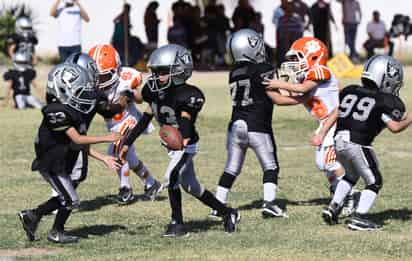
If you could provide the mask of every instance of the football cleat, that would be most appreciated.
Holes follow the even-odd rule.
[[[372,231],[381,229],[381,226],[373,222],[368,220],[360,214],[356,213],[355,212],[353,216],[348,223],[348,228],[352,230],[363,231]]]
[[[335,203],[331,203],[328,207],[322,210],[322,217],[326,224],[327,223],[329,225],[333,225],[338,224],[338,222],[339,206]]]
[[[185,237],[189,235],[189,234],[186,230],[183,224],[179,224],[172,222],[167,227],[166,231],[163,235],[163,237]]]
[[[225,232],[230,233],[235,232],[237,223],[241,222],[240,221],[240,214],[238,210],[236,209],[231,209],[231,210],[228,214],[223,217],[223,221],[224,227]]]
[[[221,221],[223,220],[223,214],[218,212],[217,210],[212,209],[209,215],[207,216],[211,219]]]
[[[264,201],[263,205],[262,206],[262,214],[263,218],[267,218],[280,217],[288,218],[288,216],[285,211],[284,211],[279,207],[272,202]]]
[[[355,190],[353,190],[346,196],[340,215],[342,217],[348,217],[352,215],[355,211],[356,204],[355,199],[355,194],[358,193],[360,193]]]
[[[148,187],[145,187],[144,191],[143,200],[146,201],[154,201],[159,193],[162,191],[163,187],[161,183],[157,181],[155,181],[155,182],[152,186]]]
[[[54,229],[50,230],[47,237],[48,241],[56,243],[64,244],[69,243],[74,243],[78,242],[79,238],[79,237],[74,236],[66,234],[64,231],[58,231]]]
[[[35,213],[31,210],[23,210],[18,213],[19,218],[26,233],[27,237],[29,241],[35,241],[36,239],[35,233],[37,229],[38,225],[40,221],[40,217],[34,214]]]
[[[126,187],[122,187],[119,189],[119,193],[117,199],[118,204],[122,205],[126,205],[132,203],[134,196],[131,188]]]

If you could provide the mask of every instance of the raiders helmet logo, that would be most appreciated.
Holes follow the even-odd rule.
[[[253,48],[256,48],[257,47],[259,42],[259,38],[257,37],[248,37],[248,41],[249,45]]]
[[[61,77],[62,81],[67,84],[67,83],[72,83],[78,79],[79,78],[79,74],[74,70],[70,68],[66,68],[60,73],[62,74]],[[70,84],[69,85],[70,88]]]
[[[392,78],[399,77],[400,71],[399,73],[399,68],[396,67],[394,63],[389,62],[387,66],[387,74],[389,78]]]
[[[187,64],[191,63],[191,58],[190,54],[186,53],[184,53],[182,54],[177,56],[177,57],[181,64]]]
[[[312,40],[306,43],[304,47],[306,51],[308,54],[313,53],[314,53],[318,52],[321,48],[321,47],[318,41]]]

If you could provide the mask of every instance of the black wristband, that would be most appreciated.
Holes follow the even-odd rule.
[[[153,115],[145,112],[135,127],[134,127],[126,138],[124,144],[128,146],[130,146],[143,132],[146,129],[153,117]]]
[[[191,137],[192,135],[193,125],[190,119],[186,118],[187,117],[182,117],[179,122],[179,131],[181,132],[183,139],[186,139]]]

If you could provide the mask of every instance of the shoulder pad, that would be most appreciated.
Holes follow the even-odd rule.
[[[191,85],[188,85],[184,87],[184,91],[183,93],[181,102],[184,108],[190,112],[193,111],[200,111],[205,101],[205,98],[201,90],[196,87]]]
[[[70,111],[68,109],[65,105],[58,103],[53,103],[46,106],[42,109],[43,116],[47,126],[50,130],[55,131],[65,131],[69,128],[73,126],[73,113]]]
[[[123,84],[125,84],[129,85],[131,89],[134,89],[138,87],[142,82],[142,73],[133,68],[129,67],[122,67],[120,73],[120,80],[121,80]]]
[[[331,73],[329,69],[327,67],[323,66],[315,66],[307,72],[305,81],[306,80],[317,81],[326,81],[331,79]]]
[[[396,121],[400,121],[402,119],[405,112],[405,106],[401,99],[399,97],[392,95],[388,94],[384,94],[383,97],[383,105],[382,103],[383,108],[383,112]]]

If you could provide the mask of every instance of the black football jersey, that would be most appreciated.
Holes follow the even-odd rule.
[[[338,116],[336,132],[343,130],[347,130],[350,131],[350,137],[351,141],[361,145],[371,145],[374,139],[386,126],[386,125],[383,119],[386,117],[396,121],[400,121],[405,113],[405,106],[399,97],[356,85],[350,85],[342,90],[340,94],[339,116]]]
[[[144,101],[150,104],[155,117],[161,126],[164,125],[171,125],[179,128],[179,123],[181,119],[181,113],[184,111],[190,114],[193,128],[189,143],[190,144],[195,143],[200,139],[195,128],[195,124],[197,116],[205,101],[205,98],[201,90],[195,86],[187,84],[177,85],[171,86],[164,91],[156,92],[152,92],[149,87],[150,81],[142,88],[142,96]]]
[[[263,132],[268,133],[272,132],[272,126],[273,102],[266,94],[265,85],[261,84],[264,78],[272,78],[274,73],[274,68],[272,65],[264,63],[259,64],[245,63],[241,63],[231,70],[229,77],[229,84],[233,107],[231,119],[229,124],[229,128],[234,121],[241,119],[247,122],[249,132],[250,131],[257,132]]]
[[[22,36],[22,35],[15,34],[13,35],[7,39],[8,44],[16,44],[16,47],[15,52],[19,51],[28,52],[33,55],[35,46],[36,45],[38,44],[38,40],[36,36],[34,35],[30,35],[27,37]]]
[[[5,81],[11,80],[10,81],[12,82],[13,96],[20,95],[20,94],[25,95],[30,95],[30,91],[31,83],[35,78],[36,76],[36,72],[32,69],[27,69],[23,71],[18,70],[14,69],[10,69],[2,75]]]
[[[36,163],[33,169],[55,173],[71,173],[72,169],[80,151],[84,150],[84,147],[74,144],[66,134],[67,130],[72,127],[76,129],[81,134],[85,134],[87,130],[84,115],[70,107],[59,103],[51,103],[42,108],[42,112],[43,118],[35,141]]]

